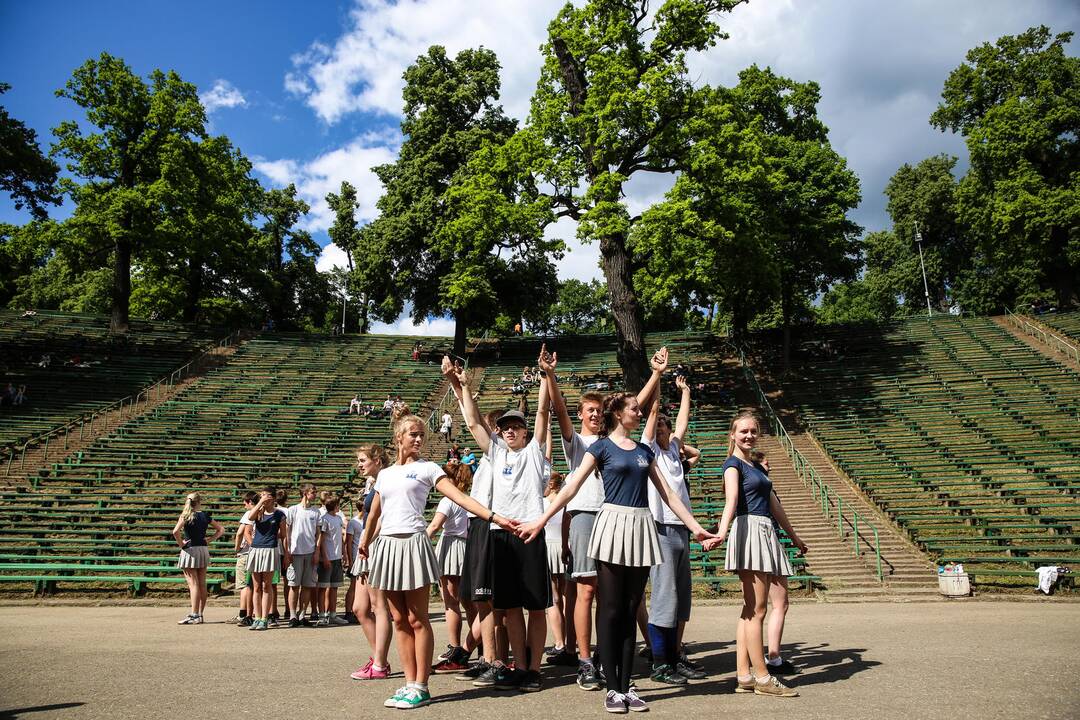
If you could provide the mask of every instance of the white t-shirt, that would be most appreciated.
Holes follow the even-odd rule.
[[[444,414],[441,419],[441,431],[444,432],[450,429],[454,420],[450,414]]]
[[[428,494],[440,478],[444,477],[445,473],[439,465],[429,461],[420,460],[402,465],[394,465],[380,471],[375,486],[381,500],[381,535],[408,534],[425,531],[427,525],[423,515]]]
[[[358,549],[362,538],[363,530],[363,523],[359,516],[354,516],[347,524],[346,534],[351,536],[350,549],[350,558],[357,558]]]
[[[666,451],[661,448],[655,438],[647,444],[655,454],[655,460],[657,468],[670,487],[683,502],[686,507],[690,507],[689,494],[680,453],[680,444],[677,438],[671,437]],[[648,487],[648,493],[649,505],[655,521],[663,524],[680,525],[685,525],[662,500],[653,483],[649,480]]]
[[[486,507],[490,507],[492,500],[492,468],[490,459],[486,453],[481,456],[476,470],[473,475],[470,496]],[[468,518],[476,517],[469,511]]]
[[[605,500],[605,493],[602,480],[598,472],[593,472],[585,479],[574,498],[570,500],[566,507],[566,511],[578,511],[599,512]],[[572,474],[582,462],[588,448],[599,439],[598,436],[583,436],[579,433],[575,432],[569,446],[563,438],[562,443],[563,451]]]
[[[344,520],[339,512],[332,513],[328,512],[321,515],[318,525],[319,529],[323,534],[323,542],[326,556],[330,561],[342,559],[343,532]]]
[[[290,539],[289,547],[291,554],[303,555],[315,552],[316,533],[320,516],[320,506],[310,505],[305,508],[302,504],[297,504],[288,508],[286,515],[286,520],[289,527]]]
[[[547,543],[562,543],[562,527],[565,510],[565,508],[555,513],[547,522],[545,526],[545,538]],[[557,492],[549,497],[545,497],[543,501],[545,512],[557,495]]]
[[[445,517],[445,519],[442,530],[443,535],[462,537],[466,537],[468,529],[468,519],[466,511],[447,497],[443,497],[437,506],[436,513],[442,513]]]
[[[240,549],[237,554],[242,555],[249,554],[251,545],[242,532]],[[254,525],[254,522],[250,520],[250,511],[246,511],[240,519],[239,523],[241,531],[243,525]]]
[[[492,499],[491,510],[505,517],[525,522],[537,519],[543,515],[543,493],[546,483],[545,469],[546,460],[543,446],[535,438],[519,451],[511,450],[504,440],[493,436],[487,453],[491,456],[492,474]],[[492,523],[492,528],[498,527]]]

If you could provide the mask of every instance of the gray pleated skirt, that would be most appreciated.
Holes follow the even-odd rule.
[[[734,520],[728,533],[725,564],[725,569],[730,571],[749,570],[780,576],[794,576],[793,566],[776,533],[770,517],[755,515],[738,515]]]
[[[182,569],[199,569],[207,567],[209,563],[209,551],[207,546],[193,546],[181,549],[179,555],[176,567]]]
[[[596,560],[612,564],[635,567],[646,567],[662,563],[662,555],[653,517],[648,507],[638,508],[605,503],[597,516],[589,542],[588,556]]]
[[[362,557],[358,551],[350,569],[350,574],[354,577],[359,577],[363,575],[368,575],[370,570],[370,557],[374,555],[375,550],[379,543],[380,537],[376,536],[372,540],[368,549],[368,557]]]
[[[466,536],[447,536],[444,532],[440,537],[435,550],[442,576],[453,576],[460,577],[464,568]]]
[[[563,557],[561,537],[557,542],[546,542],[547,557],[547,561],[550,574],[553,576],[566,574],[567,570]]]
[[[440,576],[438,561],[429,539],[423,531],[411,534],[381,535],[379,544],[371,555],[368,582],[372,587],[386,591],[405,591],[412,590],[437,582]]]
[[[247,567],[248,571],[254,573],[271,572],[277,572],[281,566],[281,557],[276,547],[272,548],[251,548],[248,557]]]

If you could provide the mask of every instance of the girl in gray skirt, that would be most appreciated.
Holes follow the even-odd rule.
[[[736,631],[737,661],[737,692],[786,697],[798,696],[798,692],[786,686],[770,674],[763,652],[763,623],[766,611],[770,578],[778,575],[787,576],[794,575],[792,565],[773,527],[774,518],[787,533],[797,547],[805,552],[806,547],[789,523],[781,505],[772,492],[772,483],[762,467],[750,459],[761,429],[753,412],[743,411],[736,415],[730,424],[728,458],[724,464],[725,506],[716,538],[703,544],[707,552],[727,539],[726,569],[738,572],[742,585],[744,603]]]
[[[587,552],[597,561],[598,601],[596,623],[601,664],[608,679],[605,710],[614,713],[648,710],[647,706],[630,685],[636,638],[635,615],[644,593],[650,567],[662,561],[657,531],[649,508],[647,486],[651,480],[661,499],[687,527],[694,538],[700,541],[715,537],[703,528],[657,470],[653,450],[629,436],[640,424],[642,414],[636,396],[625,392],[608,395],[603,403],[605,436],[590,446],[581,464],[573,473],[539,520],[522,526],[519,532],[527,542],[537,537],[548,520],[567,504],[594,470],[601,471],[605,501],[594,525]]]
[[[191,606],[191,613],[178,624],[201,624],[203,620],[203,612],[207,599],[206,572],[209,561],[208,543],[218,539],[224,532],[223,526],[206,512],[201,510],[201,496],[194,491],[186,497],[184,508],[172,533],[174,538],[180,547],[180,552],[177,564],[184,574],[189,590]],[[214,534],[208,541],[206,537],[206,529],[213,526]]]
[[[274,574],[280,571],[283,564],[287,566],[291,560],[285,512],[278,508],[276,493],[271,487],[261,491],[259,503],[252,509],[249,518],[253,525],[252,545],[248,557],[248,570],[252,576],[255,619],[249,629],[253,631],[263,631],[268,629],[274,596],[272,581]],[[283,551],[279,555],[279,543]]]
[[[359,447],[356,452],[357,465],[362,475],[367,479],[360,503],[361,511],[361,522],[355,538],[351,556],[354,560],[351,573],[355,580],[353,611],[359,621],[372,653],[365,664],[349,675],[356,680],[378,680],[388,678],[391,673],[388,656],[392,630],[389,613],[383,592],[370,584],[368,557],[360,555],[358,551],[363,532],[368,524],[371,506],[375,496],[374,483],[379,472],[390,464],[386,449],[381,445],[373,443]],[[369,550],[373,550],[379,539],[379,528],[376,522]]]
[[[428,614],[431,584],[438,581],[439,571],[437,559],[425,531],[427,526],[423,515],[429,491],[434,488],[467,510],[508,530],[517,531],[517,522],[496,514],[458,489],[437,464],[421,459],[421,453],[426,437],[426,426],[423,420],[413,415],[404,415],[395,425],[396,463],[380,472],[375,485],[375,494],[359,549],[359,555],[367,556],[376,525],[381,521],[380,539],[370,556],[369,579],[371,585],[384,591],[394,621],[398,650],[407,684],[384,702],[384,706],[402,709],[411,709],[430,704],[431,698],[427,684],[433,657],[433,635]]]

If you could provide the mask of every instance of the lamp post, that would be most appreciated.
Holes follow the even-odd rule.
[[[916,221],[915,226],[915,237],[919,252],[920,263],[924,285],[924,291],[927,307],[928,317],[932,317],[932,313],[926,273],[921,242],[922,244],[922,238],[918,223]]]

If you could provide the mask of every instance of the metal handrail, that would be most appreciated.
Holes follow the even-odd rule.
[[[68,440],[71,433],[78,427],[80,442],[84,436],[86,427],[89,423],[89,433],[93,436],[95,420],[100,416],[107,432],[109,427],[109,413],[119,410],[122,421],[125,403],[128,409],[127,419],[134,417],[135,410],[141,401],[144,407],[149,403],[152,390],[155,399],[159,399],[164,386],[166,393],[178,382],[183,379],[191,368],[201,363],[214,351],[230,346],[247,333],[239,330],[232,333],[205,350],[197,357],[142,389],[133,396],[130,395],[94,410],[62,425],[30,438],[19,447],[13,446],[9,449],[9,455],[5,470],[5,476],[9,476],[15,455],[20,455],[20,473],[25,470],[26,451],[32,446],[36,446],[44,442],[43,460],[47,461],[50,441],[62,433],[64,438],[64,449],[68,450]]]
[[[1066,355],[1071,355],[1074,361],[1080,364],[1080,349],[1060,336],[1029,320],[1026,316],[1020,315],[1006,308],[1006,318],[1030,336],[1037,337],[1045,344],[1053,349]]]
[[[813,498],[820,504],[821,510],[828,521],[835,519],[839,536],[844,539],[845,510],[842,496],[830,487],[801,452],[795,446],[789,434],[774,411],[747,360],[743,349],[732,344],[733,348],[738,355],[745,375],[756,394],[760,405],[804,486],[809,487]],[[862,555],[859,533],[861,525],[872,532],[877,579],[884,582],[879,534],[876,527],[855,509],[847,507],[847,524],[852,527],[853,553],[857,557]]]

